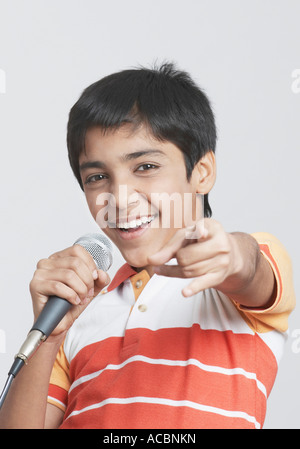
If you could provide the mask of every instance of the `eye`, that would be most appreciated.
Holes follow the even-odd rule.
[[[140,165],[137,169],[137,171],[148,171],[148,170],[160,168],[157,165],[149,163],[147,163],[145,164]]]
[[[87,178],[84,184],[90,184],[95,183],[101,181],[106,178],[105,175],[101,174],[94,174],[96,175],[92,175],[88,177]]]

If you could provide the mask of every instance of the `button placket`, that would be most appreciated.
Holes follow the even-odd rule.
[[[138,310],[141,312],[146,312],[147,310],[147,305],[145,304],[139,304],[138,306]]]
[[[147,305],[144,303],[142,303],[137,306],[139,312],[146,312],[147,310]],[[143,281],[140,279],[136,281],[135,286],[138,289],[142,287],[143,285]],[[137,300],[137,302],[139,301],[140,297],[140,295]]]
[[[136,281],[135,286],[137,289],[141,288],[143,284],[143,281],[140,279]]]
[[[141,273],[137,273],[133,278],[131,281],[132,286],[134,291],[135,299],[135,305],[132,310],[132,312],[135,308],[138,313],[147,311],[147,306],[143,303],[143,299],[141,299],[141,295],[143,298],[143,292],[150,278],[145,269]]]

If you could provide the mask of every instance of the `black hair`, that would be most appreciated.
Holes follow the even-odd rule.
[[[79,167],[79,157],[85,146],[85,138],[87,130],[92,127],[99,126],[104,132],[116,129],[127,123],[133,124],[134,129],[144,124],[157,140],[173,142],[183,153],[188,181],[196,164],[209,150],[215,152],[217,135],[214,115],[209,100],[203,91],[197,86],[188,73],[176,69],[173,63],[164,63],[160,67],[148,68],[143,67],[121,71],[107,76],[87,87],[70,111],[67,132],[67,141],[69,160],[75,176],[83,190]],[[204,197],[204,217],[210,217],[212,213],[208,200],[208,193]]]

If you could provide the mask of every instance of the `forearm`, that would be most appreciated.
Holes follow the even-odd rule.
[[[44,342],[29,361],[28,365],[24,366],[14,380],[9,391],[0,413],[0,428],[5,429],[15,429],[44,428],[49,381],[52,369],[60,344],[59,342],[55,343]]]
[[[276,280],[271,266],[261,253],[259,246],[255,239],[248,234],[242,233],[232,233],[231,236],[235,249],[236,259],[235,272],[225,280],[222,284],[218,286],[218,290],[224,293],[232,299],[245,307],[254,308],[267,308],[271,306],[276,297]]]

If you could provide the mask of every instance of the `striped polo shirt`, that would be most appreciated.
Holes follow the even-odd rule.
[[[243,308],[215,289],[208,289],[188,298],[182,296],[181,291],[192,280],[154,275],[150,278],[146,270],[137,273],[127,264],[122,266],[112,281],[107,291],[97,296],[84,311],[69,330],[57,356],[50,380],[48,402],[62,409],[65,413],[61,428],[157,428],[261,428],[265,419],[267,398],[274,383],[288,328],[287,319],[295,303],[290,259],[280,242],[270,234],[258,233],[253,235],[260,244],[261,252],[271,264],[277,283],[277,298],[268,310],[257,310]]]

